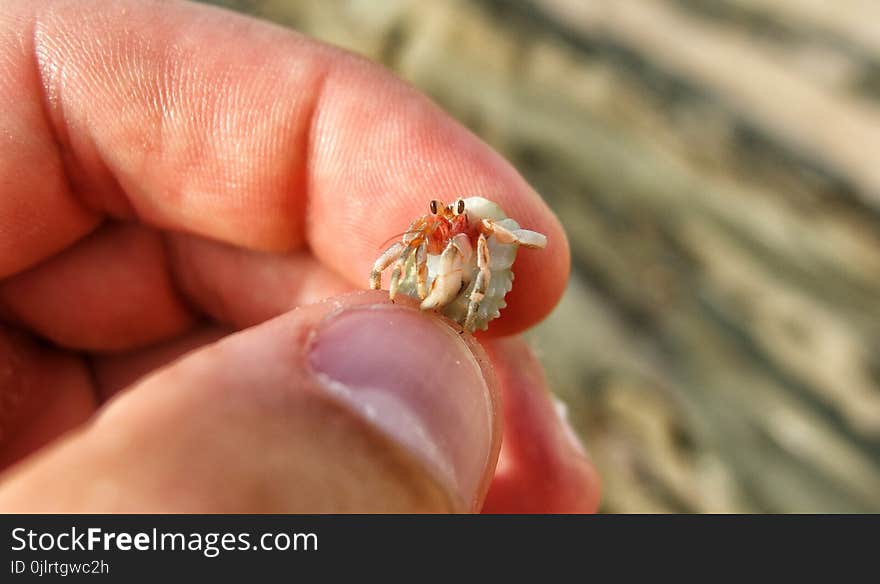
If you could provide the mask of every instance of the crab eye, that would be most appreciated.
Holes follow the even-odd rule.
[[[434,200],[431,200],[429,205],[430,211],[431,213],[436,215],[438,211],[438,201]]]
[[[465,210],[465,203],[463,199],[459,198],[457,201],[456,206],[456,214],[459,215],[463,214]]]

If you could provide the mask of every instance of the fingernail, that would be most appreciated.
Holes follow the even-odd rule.
[[[477,359],[457,333],[435,318],[410,308],[380,305],[346,310],[323,323],[313,339],[309,354],[310,364],[322,386],[336,398],[344,402],[392,439],[414,454],[465,509],[473,509],[491,453],[493,405]]]

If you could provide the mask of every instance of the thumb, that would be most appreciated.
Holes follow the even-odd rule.
[[[196,351],[119,394],[94,421],[50,449],[8,472],[0,484],[0,509],[20,511],[115,512],[431,512],[479,510],[495,465],[500,440],[495,400],[495,383],[485,356],[475,341],[460,335],[438,319],[404,303],[390,304],[384,295],[370,291],[304,307]]]

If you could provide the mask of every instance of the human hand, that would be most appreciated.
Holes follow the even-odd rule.
[[[554,410],[537,361],[514,334],[536,323],[556,305],[568,277],[569,254],[564,233],[549,209],[507,163],[422,96],[374,64],[278,27],[205,6],[141,1],[9,1],[0,16],[0,314],[0,469],[0,511],[102,512],[591,511],[598,502],[598,483],[592,466]],[[508,307],[479,343],[405,300],[390,304],[384,292],[347,293],[363,286],[382,242],[422,212],[431,198],[490,197],[526,227],[548,235],[546,250],[520,252]]]

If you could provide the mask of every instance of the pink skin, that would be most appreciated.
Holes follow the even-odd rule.
[[[43,468],[70,439],[57,437],[89,420],[103,396],[152,371],[176,355],[214,340],[220,331],[252,325],[305,303],[361,287],[387,234],[401,231],[439,195],[484,196],[498,202],[513,218],[548,236],[551,245],[541,254],[523,254],[516,264],[517,280],[530,282],[511,291],[503,317],[493,324],[490,335],[516,334],[541,320],[559,300],[568,277],[569,253],[564,233],[554,215],[508,163],[418,93],[376,65],[278,27],[199,5],[135,0],[7,0],[0,26],[0,97],[5,132],[0,149],[0,318],[24,332],[4,334],[0,355],[13,376],[0,379],[0,392],[7,396],[28,387],[27,399],[10,400],[0,415],[0,462],[24,459],[40,445],[53,444],[41,457]],[[505,410],[508,425],[564,447],[553,428],[559,421]],[[596,481],[592,478],[558,488],[584,494],[567,510],[595,509]],[[28,466],[11,468],[0,483],[0,495],[26,478]],[[64,464],[74,468],[91,456],[87,447],[68,448]],[[158,416],[163,406],[142,393],[138,402]],[[173,431],[155,437],[167,450],[176,448]],[[35,348],[34,339],[55,341],[60,348]],[[516,383],[500,388],[503,395],[522,390]],[[490,350],[491,360],[503,368],[501,353]],[[519,469],[527,474],[532,463],[525,457]],[[85,426],[77,436],[86,437],[95,430]],[[546,473],[545,463],[534,465],[535,472]],[[134,409],[119,408],[120,418]],[[97,375],[84,374],[89,364]]]

